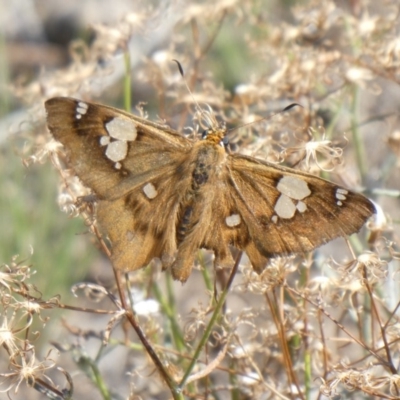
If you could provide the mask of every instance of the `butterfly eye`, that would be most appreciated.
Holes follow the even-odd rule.
[[[203,140],[207,138],[208,132],[207,128],[206,130],[203,130],[202,134],[202,138]]]
[[[221,143],[219,143],[221,147],[222,147],[226,150],[228,150],[229,142],[228,136],[227,138],[226,136],[219,142]]]

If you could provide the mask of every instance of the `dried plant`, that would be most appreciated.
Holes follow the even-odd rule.
[[[400,78],[399,6],[395,0],[376,5],[362,0],[344,4],[312,1],[281,10],[283,17],[269,15],[264,1],[245,2],[218,0],[211,2],[179,4],[171,3],[169,8],[141,6],[114,25],[94,24],[91,45],[79,40],[70,45],[71,63],[60,70],[44,71],[33,82],[13,85],[13,93],[29,107],[35,134],[25,134],[31,144],[24,164],[46,163],[42,168],[54,167],[59,175],[59,206],[68,216],[82,218],[89,233],[78,238],[89,247],[95,243],[106,258],[111,257],[106,239],[99,233],[91,193],[66,166],[63,148],[51,138],[45,126],[44,101],[53,96],[69,96],[106,103],[112,101],[112,92],[123,98],[128,111],[133,96],[138,114],[163,121],[189,136],[195,135],[202,121],[193,117],[196,103],[212,111],[232,129],[229,136],[231,150],[314,173],[365,194],[376,202],[377,214],[360,234],[339,240],[304,257],[274,258],[263,272],[257,275],[240,252],[232,269],[213,270],[210,253],[199,252],[194,271],[185,286],[172,281],[169,271],[162,273],[157,262],[125,276],[116,270],[111,278],[96,272],[96,282],[76,283],[72,289],[76,300],[65,302],[63,298],[46,296],[32,284],[32,267],[14,258],[0,270],[1,321],[0,336],[2,363],[0,390],[11,398],[36,391],[50,398],[116,398],[271,399],[381,398],[394,399],[400,398],[398,295],[399,240],[398,235],[399,162],[398,107],[391,107],[398,99]],[[132,44],[149,37],[168,16],[172,27],[166,41],[152,55],[134,57]],[[184,67],[188,89],[173,59],[177,59]],[[302,105],[287,112],[280,112],[293,102]],[[237,70],[236,78],[226,76],[226,69]],[[137,93],[139,87],[153,95]],[[56,309],[64,310],[62,321]]]

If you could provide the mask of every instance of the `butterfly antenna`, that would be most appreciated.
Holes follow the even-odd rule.
[[[258,123],[262,121],[267,120],[285,112],[286,112],[297,106],[304,108],[301,104],[297,103],[291,103],[283,109],[266,117],[261,118],[257,120],[232,128],[227,131],[227,133],[229,133],[237,129],[241,128],[254,124]]]
[[[180,73],[183,79],[185,85],[188,91],[192,98],[193,102],[195,105],[197,110],[200,114],[203,119],[212,127],[216,123],[211,116],[210,116],[202,109],[197,101],[194,96],[193,93],[189,87],[181,64],[178,60],[174,59],[172,59],[177,65]]]

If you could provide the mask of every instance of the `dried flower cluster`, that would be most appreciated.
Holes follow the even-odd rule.
[[[72,395],[72,381],[77,398],[87,398],[87,393],[99,393],[98,398],[160,398],[227,399],[231,398],[276,399],[376,398],[395,399],[400,398],[398,284],[399,274],[398,201],[399,129],[394,104],[400,82],[399,5],[395,0],[376,6],[366,0],[349,2],[307,1],[271,16],[264,1],[219,0],[181,5],[171,1],[170,8],[152,8],[142,5],[113,25],[94,23],[92,44],[78,41],[70,45],[72,62],[61,70],[45,71],[29,84],[14,84],[13,93],[31,107],[32,120],[43,123],[29,139],[33,149],[26,164],[50,160],[60,175],[59,205],[69,216],[80,216],[105,255],[109,256],[107,244],[96,228],[95,207],[89,192],[67,167],[63,149],[51,139],[44,126],[43,102],[50,97],[64,95],[106,103],[120,91],[122,78],[131,89],[139,111],[160,119],[188,135],[196,135],[202,122],[198,114],[192,119],[196,103],[212,111],[229,126],[230,149],[316,173],[356,190],[362,190],[377,203],[378,215],[358,237],[340,240],[306,257],[275,258],[261,275],[254,273],[243,256],[233,281],[227,270],[212,271],[208,253],[199,254],[195,271],[184,287],[173,282],[168,273],[160,273],[157,263],[127,277],[116,275],[116,280],[105,283],[77,283],[72,290],[80,302],[66,306],[59,298],[43,299],[30,282],[32,268],[13,262],[0,270],[0,351],[7,364],[1,364],[2,391],[17,396],[24,386],[61,399]],[[46,329],[59,321],[54,308],[68,309],[52,343],[62,355],[55,360],[38,348],[37,330],[46,338]],[[146,52],[140,44],[163,28],[167,40],[156,45],[157,51]],[[172,59],[177,59],[184,67],[184,80]],[[62,374],[67,383],[55,383],[54,373]],[[281,111],[291,103],[301,104],[285,112]],[[106,90],[110,98],[97,100]],[[72,378],[80,368],[84,377]],[[90,246],[87,234],[80,238]],[[139,103],[149,99],[150,106]]]
[[[56,308],[59,304],[57,298],[44,300],[32,285],[28,283],[31,278],[31,267],[18,263],[15,257],[9,265],[5,264],[0,268],[1,317],[0,334],[0,344],[3,358],[8,357],[9,362],[8,371],[0,373],[2,385],[0,393],[17,393],[22,383],[36,388],[39,391],[45,392],[52,387],[54,394],[58,394],[59,390],[53,381],[50,374],[58,369],[66,378],[69,386],[72,380],[67,372],[56,366],[56,362],[50,358],[52,350],[48,351],[47,355],[40,359],[36,357],[35,344],[39,336],[36,330],[38,325],[43,329],[49,318],[44,316],[45,310]],[[66,395],[71,391],[71,387],[67,387],[64,392]]]

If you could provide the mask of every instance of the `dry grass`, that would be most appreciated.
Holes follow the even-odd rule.
[[[77,236],[73,249],[79,247],[82,258],[53,259],[43,278],[53,277],[55,268],[94,270],[86,283],[75,283],[72,289],[77,299],[46,295],[32,283],[32,272],[41,268],[15,257],[0,269],[1,309],[0,339],[2,359],[2,391],[13,398],[42,398],[46,394],[49,398],[134,399],[315,399],[336,398],[369,399],[396,399],[400,397],[399,352],[399,207],[400,187],[398,178],[400,153],[398,110],[400,74],[399,7],[395,0],[373,6],[364,0],[348,4],[312,1],[269,12],[264,1],[216,0],[212,2],[173,4],[167,9],[139,6],[113,26],[95,24],[93,42],[76,41],[70,45],[71,63],[64,68],[43,71],[28,83],[13,85],[13,93],[30,108],[30,130],[21,127],[26,164],[45,163],[42,168],[54,166],[60,177],[58,204],[70,216],[81,216],[86,225],[74,231],[92,233]],[[244,256],[233,271],[212,271],[209,254],[200,253],[195,271],[184,286],[172,281],[168,272],[162,274],[157,263],[116,281],[102,259],[89,266],[83,250],[95,244],[108,254],[97,230],[93,209],[78,202],[78,197],[88,193],[59,161],[62,148],[51,139],[45,127],[43,102],[53,96],[66,95],[106,103],[124,103],[126,108],[145,100],[149,103],[142,108],[154,118],[162,118],[175,128],[189,134],[194,103],[172,59],[180,60],[195,100],[208,105],[231,127],[236,127],[229,139],[234,150],[309,171],[366,194],[375,201],[379,212],[363,231],[347,240],[340,239],[316,251],[305,259],[297,257],[272,260],[270,266],[259,276],[250,268]],[[157,43],[157,51],[139,53],[163,28],[166,39]],[[248,125],[295,102],[303,106]],[[70,243],[71,232],[58,235],[56,240]],[[45,255],[50,242],[34,250]],[[62,320],[56,309],[64,310]]]

